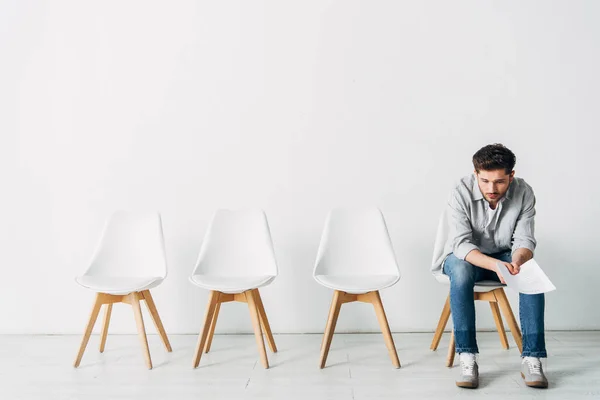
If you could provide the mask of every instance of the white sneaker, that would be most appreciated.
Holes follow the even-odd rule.
[[[548,388],[548,382],[543,370],[540,358],[527,356],[522,359],[521,371],[521,375],[525,382],[528,387],[543,388]]]
[[[460,353],[459,356],[461,370],[460,373],[459,378],[456,382],[456,386],[464,388],[478,388],[479,382],[478,365],[476,359],[476,354],[472,353]]]

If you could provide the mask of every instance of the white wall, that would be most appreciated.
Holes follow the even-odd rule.
[[[158,209],[163,215],[170,268],[169,277],[154,295],[168,333],[198,333],[208,293],[187,282],[210,216],[214,209],[259,206],[269,215],[281,276],[262,295],[275,332],[323,332],[332,292],[314,283],[311,273],[323,223],[329,208],[340,205],[377,205],[384,211],[403,274],[400,283],[382,294],[393,331],[430,331],[434,328],[447,292],[428,273],[437,218],[453,181],[473,170],[469,159],[482,145],[500,141],[517,153],[517,174],[534,186],[538,199],[538,252],[536,257],[559,289],[547,297],[547,328],[552,329],[600,328],[595,292],[600,276],[598,261],[599,188],[597,176],[600,49],[600,3],[595,1],[301,1],[86,1],[0,2],[0,168],[2,180],[0,246],[0,333],[82,333],[94,297],[72,279],[86,267],[106,217],[115,209]],[[378,331],[377,320],[368,305],[347,305],[337,325],[340,331]],[[248,310],[241,304],[224,307],[217,332],[251,332]],[[115,308],[112,332],[135,332],[131,311],[124,306]],[[479,328],[494,328],[488,307],[483,303],[477,315]],[[517,312],[517,296],[510,294]]]

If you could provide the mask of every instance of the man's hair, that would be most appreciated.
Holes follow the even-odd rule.
[[[501,144],[492,144],[484,147],[477,151],[473,156],[473,164],[477,172],[482,170],[489,171],[501,169],[505,170],[506,174],[510,174],[513,170],[516,162],[516,157],[513,152]]]

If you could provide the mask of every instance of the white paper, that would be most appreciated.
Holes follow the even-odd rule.
[[[509,270],[501,263],[497,263],[498,268],[508,287],[520,293],[529,294],[533,294],[546,293],[557,289],[556,288],[534,259],[532,259],[521,265],[520,272],[515,275],[510,274]]]

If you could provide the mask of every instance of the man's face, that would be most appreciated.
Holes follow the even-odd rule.
[[[490,170],[492,171],[480,170],[479,172],[475,171],[477,178],[479,187],[485,199],[491,204],[495,204],[505,195],[514,176],[514,171],[507,175],[504,169],[500,169],[498,170]]]

